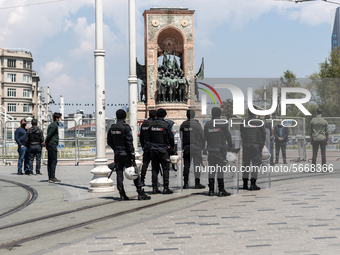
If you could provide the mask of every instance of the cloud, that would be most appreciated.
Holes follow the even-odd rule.
[[[63,22],[64,24],[63,30],[66,32],[72,27],[74,26],[74,23],[70,20],[66,19],[65,18]]]
[[[93,56],[93,52],[95,48],[95,23],[88,24],[86,17],[81,17],[77,19],[77,24],[74,25],[73,30],[77,38],[78,46],[76,49],[71,50],[72,55],[77,58],[84,57]],[[114,32],[113,33],[108,25],[104,24],[103,27],[104,49],[115,46],[119,48],[117,44],[116,46],[117,37]]]
[[[62,73],[52,80],[44,84],[45,86],[49,86],[54,99],[59,95],[63,95],[65,102],[78,102],[83,103],[87,100],[93,100],[94,88],[89,82],[86,77],[78,77],[77,79],[66,74]]]
[[[0,43],[3,48],[29,48],[37,51],[44,42],[46,38],[50,38],[54,36],[66,26],[62,21],[73,13],[77,13],[81,8],[93,5],[93,0],[74,0],[70,1],[55,2],[48,4],[29,6],[7,9],[2,9],[0,17],[0,35]],[[28,4],[33,2],[25,0],[11,0],[7,6],[15,6]]]
[[[45,66],[40,68],[40,75],[46,77],[53,76],[57,74],[62,70],[64,65],[60,62],[56,61],[47,62]]]

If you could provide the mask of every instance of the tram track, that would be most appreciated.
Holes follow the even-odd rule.
[[[28,192],[27,197],[24,202],[12,209],[4,213],[0,214],[0,219],[10,215],[19,211],[23,209],[31,204],[37,199],[38,195],[37,191],[33,188],[27,185],[17,182],[8,180],[0,179],[0,181],[5,182],[19,186],[23,188]]]
[[[0,249],[4,249],[10,247],[14,247],[23,243],[35,240],[43,237],[47,237],[56,234],[60,233],[74,229],[88,225],[106,220],[125,215],[130,213],[137,212],[141,210],[153,207],[167,203],[187,198],[196,195],[195,193],[190,194],[161,201],[142,206],[115,213],[100,217],[86,221],[53,230],[39,234],[9,242],[0,244]],[[65,215],[65,213],[56,214],[35,219],[6,226],[2,227],[0,230],[5,229],[11,228],[45,219],[52,218],[62,215]],[[74,210],[75,212],[80,210]],[[92,208],[94,207],[88,206]]]
[[[187,198],[201,193],[192,193],[187,195],[182,196],[168,199],[122,211],[103,216],[73,224],[65,227],[61,227],[50,231],[46,231],[38,234],[8,242],[0,244],[0,249],[6,249],[4,248],[14,247],[21,244],[41,238],[51,236],[60,233],[75,229],[86,226],[91,224],[96,223],[121,216],[157,206],[162,205],[175,201]],[[3,226],[0,227],[0,230],[4,230],[13,228],[28,224],[46,220],[70,214],[79,212],[84,211],[102,206],[113,204],[120,201],[113,201],[82,207],[77,209],[65,211],[40,217]],[[324,176],[330,173],[306,173],[301,175],[292,177],[287,177],[294,174],[289,174],[272,176],[272,178],[279,177],[279,179],[272,179],[271,182],[278,182],[291,180],[296,179],[302,179],[309,178],[317,176]],[[26,200],[23,204],[16,208],[10,211],[0,215],[0,217],[4,217],[17,211],[22,209],[32,203],[36,199],[37,195],[36,191],[28,186],[19,183],[8,181],[7,182],[21,186],[24,186],[33,192],[32,197]],[[340,172],[336,172],[331,175],[336,175],[340,174]],[[1,179],[0,181],[7,181]],[[280,178],[284,176],[286,178]]]

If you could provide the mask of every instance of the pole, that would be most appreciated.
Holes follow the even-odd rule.
[[[112,180],[107,178],[109,173],[111,172],[107,165],[106,146],[105,103],[105,60],[104,62],[105,53],[103,46],[103,0],[96,0],[95,5],[95,49],[94,53],[95,59],[95,88],[96,132],[96,156],[94,163],[95,168],[90,172],[94,174],[93,178],[90,182],[91,187],[89,189],[90,192],[111,192],[115,190]]]
[[[131,126],[133,138],[133,143],[136,150],[137,148],[137,113],[138,91],[138,82],[136,74],[136,27],[135,0],[129,0],[129,76],[128,80],[129,86],[129,125]]]
[[[267,99],[266,98],[266,86],[264,86],[264,100],[265,104],[264,109],[266,110]]]

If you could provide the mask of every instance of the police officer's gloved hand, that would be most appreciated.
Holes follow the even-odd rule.
[[[132,153],[130,157],[131,157],[131,161],[134,162],[135,165],[135,153]]]

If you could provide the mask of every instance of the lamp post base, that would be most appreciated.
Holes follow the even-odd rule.
[[[108,175],[111,171],[106,164],[104,165],[99,165],[95,166],[95,168],[91,170],[91,173],[94,174],[93,178],[90,182],[90,186],[88,190],[90,192],[94,192],[98,193],[103,192],[113,192],[117,189],[113,185],[113,181],[112,179],[108,179]]]

